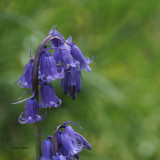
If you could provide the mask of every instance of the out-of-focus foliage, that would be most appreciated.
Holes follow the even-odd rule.
[[[20,114],[24,109],[25,103],[14,105],[10,103],[17,101],[17,98],[26,90],[18,88],[14,83],[22,74],[24,65],[29,61],[30,46],[36,40],[32,53],[33,57],[37,47],[53,26],[57,25],[63,35],[68,38],[71,33],[73,40],[82,50],[86,56],[91,57],[93,55],[95,59],[91,66],[93,72],[87,73],[83,70],[82,92],[77,95],[77,99],[74,102],[69,95],[64,96],[62,89],[59,85],[59,80],[53,83],[58,97],[63,100],[63,105],[57,109],[47,109],[48,113],[46,119],[41,123],[42,133],[52,135],[55,127],[65,121],[69,120],[79,122],[84,129],[82,130],[77,128],[82,135],[91,143],[93,150],[89,151],[84,150],[80,155],[81,160],[160,160],[160,120],[160,61],[160,1],[158,0],[59,0],[1,0],[0,5],[0,160],[31,160],[35,159],[34,135],[34,125],[20,125],[17,120]],[[11,149],[12,146],[25,146],[29,149]],[[28,92],[23,98],[30,96]],[[41,137],[45,140],[45,135]],[[43,116],[44,111],[40,112]]]

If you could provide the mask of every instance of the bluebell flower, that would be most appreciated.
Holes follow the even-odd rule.
[[[84,56],[82,52],[79,47],[74,44],[69,45],[71,46],[71,53],[75,60],[79,61],[80,63],[80,68],[81,70],[84,69],[89,72],[91,71],[91,68],[87,65],[93,62],[93,56],[91,62],[88,57],[86,59]]]
[[[49,35],[56,36],[56,38],[52,39],[51,42],[51,46],[54,47],[58,47],[62,44],[65,43],[65,39],[62,35],[61,33],[56,30],[55,26],[49,31]]]
[[[76,160],[80,159],[79,158],[79,154],[82,150],[83,146],[84,147],[90,150],[91,149],[91,145],[89,143],[83,136],[78,133],[76,133],[72,127],[68,125],[69,123],[74,124],[80,127],[81,128],[80,126],[75,123],[71,121],[66,121],[57,127],[55,132],[54,133],[53,137],[51,136],[49,136],[47,137],[53,140],[53,147],[52,152],[53,150],[52,159],[53,160],[72,160],[73,158]],[[62,131],[62,128],[64,128],[64,131]],[[50,155],[52,154],[48,154],[46,155]]]
[[[77,145],[77,148],[74,144],[73,146],[72,140],[73,141],[72,137],[71,137],[67,134],[65,132],[61,132],[60,135],[61,139],[61,143],[63,147],[68,153],[69,155],[73,156],[79,153],[79,151],[80,153],[83,147],[83,145],[82,145],[78,147]]]
[[[74,140],[72,142],[75,147],[77,147],[79,145],[83,144],[83,146],[89,150],[93,149],[92,148],[88,141],[81,135],[80,134],[75,132],[72,128],[71,126],[67,125],[65,127],[65,133],[66,133]]]
[[[44,83],[44,85],[43,83],[40,89],[41,102],[40,103],[40,108],[46,108],[47,106],[50,107],[59,107],[61,105],[62,101],[57,97],[54,89],[51,84]]]
[[[72,98],[75,99],[76,97],[76,92],[80,92],[81,88],[81,71],[77,68],[79,67],[72,67],[70,66],[69,68],[65,70],[64,77],[65,78],[61,79],[61,85],[63,88],[63,89],[65,96],[68,92],[69,91]]]
[[[46,115],[46,112],[44,118],[42,119],[38,112],[38,103],[36,99],[35,98],[31,98],[29,99],[28,99],[25,105],[25,114],[25,118],[22,117],[22,116],[24,113],[24,112],[22,112],[18,120],[21,124],[30,123],[32,123],[44,120],[44,119]]]
[[[63,155],[67,157],[68,157],[70,153],[68,151],[62,144],[61,140],[61,136],[59,132],[57,136],[58,148],[58,153]],[[56,152],[55,154],[57,154]]]
[[[85,148],[89,150],[92,150],[92,148],[88,141],[81,135],[79,133],[75,132],[76,140],[78,143],[79,144],[81,144],[82,143]]]
[[[76,139],[75,132],[71,126],[67,125],[65,127],[65,133],[67,133],[72,139],[72,143],[77,149],[78,147]]]
[[[54,80],[59,78],[63,78],[63,73],[58,73],[57,70],[56,62],[53,56],[48,52],[43,52],[41,55],[40,59],[39,74],[39,75],[42,79],[45,78],[47,82],[49,82],[54,81]]]
[[[88,57],[85,58],[83,53],[82,52],[79,47],[72,42],[72,36],[70,36],[66,41],[66,42],[71,48],[71,54],[75,60],[79,61],[80,63],[80,70],[83,70],[84,69],[89,72],[91,71],[91,68],[87,65],[93,62],[93,56],[91,62]]]
[[[29,62],[29,63],[26,64],[24,68],[23,75],[16,81],[19,81],[18,84],[19,87],[24,88],[32,88],[32,80],[33,68],[34,62],[33,64],[34,59],[32,57]]]
[[[77,66],[74,62],[71,54],[71,50],[69,46],[70,45],[64,44],[63,44],[58,47],[60,48],[55,49],[55,53],[54,51],[53,55],[56,61],[56,63],[60,63],[62,64],[64,68],[68,68],[70,66],[74,67]]]
[[[47,139],[43,141],[43,143],[42,156],[40,160],[52,160],[53,150],[53,145],[51,140],[49,139]]]

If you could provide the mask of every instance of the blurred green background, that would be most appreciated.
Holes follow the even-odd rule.
[[[73,36],[73,42],[77,44],[87,57],[95,56],[94,62],[90,65],[93,71],[89,73],[83,70],[82,91],[77,95],[77,99],[74,102],[69,95],[64,96],[62,89],[59,85],[59,80],[53,83],[58,96],[63,102],[62,106],[57,109],[47,109],[48,112],[45,120],[41,122],[41,127],[42,133],[52,135],[56,126],[67,120],[78,122],[85,129],[81,130],[75,126],[72,128],[81,133],[91,144],[94,150],[90,151],[84,149],[80,154],[80,159],[85,160],[160,160],[160,120],[160,61],[160,0],[66,0],[30,0],[26,1],[22,0],[1,0],[0,3],[0,108],[0,160],[31,160],[35,159],[34,133],[34,126],[26,124],[24,125],[19,124],[17,120],[21,112],[23,112],[25,103],[14,105],[10,102],[16,102],[18,97],[26,90],[18,88],[14,83],[22,74],[24,65],[29,61],[30,46],[35,40],[32,55],[34,55],[38,45],[48,33],[53,26],[57,25],[66,39],[71,35]],[[21,149],[17,150],[11,149],[12,146],[25,146],[29,149]],[[23,98],[30,96],[28,92]],[[42,136],[43,141],[46,137]]]

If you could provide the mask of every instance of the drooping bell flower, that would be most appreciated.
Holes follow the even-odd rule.
[[[89,150],[93,149],[92,148],[88,141],[81,135],[79,133],[75,132],[73,128],[71,126],[67,125],[65,127],[65,133],[66,133],[74,140],[72,141],[73,145],[78,146],[76,145],[81,145],[82,142],[83,146]]]
[[[65,127],[65,133],[66,133],[71,137],[72,143],[75,148],[79,148],[81,152],[81,148],[82,150],[83,144],[82,146],[79,142],[78,144],[76,140],[75,132],[71,126],[67,125]],[[69,155],[67,158],[67,160],[71,160],[70,159],[72,160],[72,158],[77,159],[79,159],[79,157],[78,153],[74,155]]]
[[[85,68],[86,71],[90,72],[91,70],[91,68],[87,65],[93,62],[93,56],[91,62],[88,57],[86,59],[84,56],[82,52],[79,47],[74,44],[69,45],[71,46],[71,53],[75,60],[79,61],[80,63],[80,68],[81,70]]]
[[[65,127],[65,133],[67,133],[73,140],[72,141],[73,145],[77,147],[79,145],[83,144],[83,146],[89,150],[93,149],[92,148],[88,141],[81,135],[73,130],[71,126],[67,125]]]
[[[69,45],[65,44],[63,44],[58,47],[60,48],[55,49],[55,51],[53,55],[56,61],[56,63],[61,63],[65,69],[69,67],[70,66],[75,67],[78,65],[74,63],[71,53],[71,49],[70,49]]]
[[[57,137],[58,149],[58,153],[64,155],[62,156],[67,156],[71,153],[67,152],[69,151],[67,150],[66,149],[62,144],[61,139],[61,135],[60,134],[62,133],[58,132]],[[57,154],[56,151],[55,154]],[[68,159],[68,158],[67,157],[67,159]]]
[[[88,141],[81,135],[79,133],[75,132],[76,140],[80,145],[82,143],[85,148],[89,150],[92,150],[92,148]]]
[[[56,93],[54,89],[51,84],[43,83],[40,89],[40,91],[41,101],[39,106],[41,107],[39,108],[47,108],[48,105],[49,109],[51,107],[58,107],[60,106],[62,102],[56,95]]]
[[[65,133],[66,133],[72,138],[72,142],[75,147],[78,148],[77,142],[76,139],[75,132],[71,126],[67,125],[65,127]]]
[[[44,119],[46,115],[46,111],[45,114],[44,118],[41,118],[41,117],[38,112],[38,103],[36,99],[35,98],[31,98],[29,99],[28,99],[25,105],[25,114],[25,118],[22,117],[22,116],[24,113],[24,112],[22,112],[18,120],[21,124],[30,123],[32,123],[44,120]]]
[[[65,156],[64,156],[61,154],[57,155],[59,154],[57,152],[56,156],[52,156],[52,160],[63,160],[68,160],[68,158],[66,159]]]
[[[69,68],[65,70],[64,77],[65,78],[61,79],[61,85],[63,88],[63,89],[65,96],[68,92],[69,91],[72,98],[73,99],[77,98],[76,97],[76,92],[80,92],[81,88],[81,71],[77,68],[79,67],[69,67]]]
[[[53,52],[53,56],[56,62],[57,68],[58,73],[60,73],[63,69],[64,71],[65,66],[64,62],[63,64],[64,61],[60,51],[60,49],[55,49],[54,54]]]
[[[72,137],[70,137],[67,133],[63,132],[60,132],[61,142],[61,143],[63,147],[69,154],[69,155],[73,156],[78,154],[80,151],[81,153],[81,151],[83,147],[83,145],[82,145],[78,147],[77,148],[74,144],[73,146],[72,140],[73,141]]]
[[[39,75],[43,80],[44,76],[47,82],[55,81],[53,80],[60,78],[64,77],[63,76],[63,73],[58,73],[57,70],[56,62],[53,56],[48,52],[44,52],[41,54],[40,61],[39,71]]]
[[[61,33],[56,30],[56,26],[55,26],[49,31],[49,35],[56,36],[56,38],[52,39],[51,42],[51,46],[54,47],[58,47],[62,44],[65,43],[65,39],[62,35]]]
[[[43,143],[42,156],[40,160],[52,160],[53,150],[53,145],[51,140],[49,139],[47,139],[43,141]]]
[[[70,123],[76,125],[81,128],[79,125],[71,121],[66,121],[57,127],[53,137],[53,142],[56,146],[54,147],[59,149],[58,150],[56,149],[53,150],[57,152],[54,152],[54,156],[52,158],[56,158],[56,156],[61,155],[62,155],[68,160],[72,160],[74,158],[76,160],[80,159],[79,158],[79,154],[82,150],[82,149],[84,145],[87,149],[91,149],[91,146],[87,140],[82,136],[74,131],[71,126],[67,125]],[[62,128],[64,128],[64,131],[62,131]],[[55,142],[56,139],[56,144]],[[53,159],[55,160],[57,159]]]
[[[24,88],[32,88],[32,80],[33,68],[33,64],[34,66],[33,61],[35,59],[31,58],[29,62],[29,63],[26,64],[24,68],[23,75],[16,81],[19,81],[18,84],[19,87]]]

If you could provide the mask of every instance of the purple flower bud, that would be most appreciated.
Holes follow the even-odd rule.
[[[22,88],[32,88],[32,81],[33,67],[34,63],[33,65],[33,60],[32,58],[29,62],[29,63],[26,64],[24,68],[23,74],[18,81],[19,81],[18,86]]]
[[[38,103],[36,99],[31,98],[29,99],[28,99],[25,105],[25,117],[27,118],[23,118],[22,116],[24,112],[22,112],[18,120],[21,124],[30,123],[32,123],[44,120],[44,119],[46,115],[46,112],[44,118],[42,119],[38,112]]]
[[[82,70],[84,67],[86,71],[90,72],[91,70],[91,68],[87,65],[93,62],[93,57],[92,58],[91,62],[90,60],[89,62],[89,58],[85,58],[82,52],[79,48],[79,47],[73,44],[72,46],[71,44],[71,53],[75,60],[79,61],[80,63],[80,69]]]
[[[65,70],[64,77],[61,81],[61,85],[63,88],[64,94],[65,94],[69,93],[67,92],[70,91],[70,94],[73,99],[77,98],[76,97],[76,92],[80,92],[81,88],[81,71],[79,71],[78,67],[69,67],[69,68]]]
[[[42,53],[40,59],[40,64],[39,71],[41,78],[45,77],[46,81],[50,82],[56,79],[64,77],[63,76],[62,74],[58,74],[57,71],[56,61],[54,59],[49,52],[44,52],[46,53]]]
[[[80,134],[75,132],[76,139],[79,144],[81,144],[82,143],[84,147],[88,149],[89,150],[93,149],[92,148],[88,141],[81,135]]]
[[[44,140],[43,143],[43,154],[40,160],[52,160],[53,150],[53,145],[51,140],[47,139],[48,140]]]
[[[66,159],[62,154],[58,155],[58,153],[56,156],[52,156],[52,160],[66,160]]]
[[[44,83],[41,87],[40,90],[41,101],[40,104],[40,108],[46,108],[47,106],[52,107],[59,107],[61,105],[62,101],[57,97],[54,89],[51,84]]]

